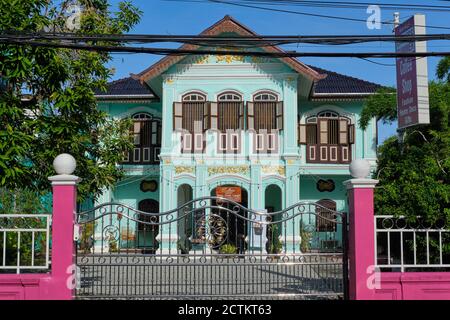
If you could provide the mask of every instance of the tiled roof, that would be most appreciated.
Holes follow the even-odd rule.
[[[117,80],[113,81],[107,84],[107,92],[99,91],[95,92],[96,96],[100,98],[108,96],[116,96],[120,99],[120,96],[142,96],[144,95],[148,98],[157,98],[153,91],[145,84],[143,84],[138,80],[131,77],[126,77],[128,78],[124,78]]]
[[[377,84],[353,77],[322,69],[314,66],[308,66],[322,74],[326,74],[327,77],[316,82],[313,89],[313,94],[329,94],[331,95],[336,94],[371,94],[375,92],[383,86]]]

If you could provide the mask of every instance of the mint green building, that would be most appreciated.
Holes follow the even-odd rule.
[[[301,201],[318,202],[332,210],[347,211],[346,194],[342,182],[350,178],[349,163],[356,158],[367,159],[374,168],[376,164],[377,131],[376,120],[372,120],[366,130],[359,128],[358,123],[364,100],[378,89],[379,85],[304,64],[293,58],[266,58],[225,55],[208,55],[204,56],[167,56],[141,73],[110,83],[107,92],[97,94],[99,107],[114,117],[134,117],[135,147],[122,165],[126,172],[126,178],[101,196],[97,203],[120,202],[147,212],[161,212],[176,208],[192,199],[222,193],[227,186],[241,204],[251,209],[277,211]],[[255,36],[255,33],[231,17],[227,16],[204,31],[202,35],[238,35]],[[162,226],[150,236],[160,240],[167,234]],[[139,229],[129,240],[139,247]],[[327,233],[327,225],[317,222],[317,230]],[[172,238],[173,246],[186,236],[178,232],[178,238]],[[269,52],[283,51],[275,47],[266,47]],[[189,49],[195,49],[194,45],[184,45]],[[298,235],[292,235],[293,243]]]

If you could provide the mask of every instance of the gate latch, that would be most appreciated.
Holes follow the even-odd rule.
[[[74,237],[73,239],[74,241],[78,241],[79,240],[80,232],[80,225],[78,224],[74,224],[74,228],[73,233]]]

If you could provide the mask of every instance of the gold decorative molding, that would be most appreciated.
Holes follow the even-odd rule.
[[[189,173],[193,174],[195,169],[191,166],[176,166],[175,169],[175,174]]]
[[[262,166],[262,172],[265,174],[277,174],[281,176],[285,176],[285,167],[283,166]]]
[[[174,79],[172,78],[167,78],[165,81],[165,83],[169,84],[173,84],[174,83]]]
[[[197,57],[193,60],[193,64],[206,64],[209,60],[209,56],[207,55],[202,56]]]
[[[249,166],[244,165],[242,166],[224,166],[212,167],[208,168],[208,174],[210,175],[225,174],[235,174],[248,175],[249,171]]]
[[[227,62],[225,63],[229,64],[233,62],[244,62],[244,56],[234,55],[217,55],[216,58],[216,63],[223,62]]]

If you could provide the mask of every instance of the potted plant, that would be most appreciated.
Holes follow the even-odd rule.
[[[307,230],[304,226],[303,223],[300,229],[300,238],[301,236],[300,248],[301,252],[309,252],[311,249],[311,241],[313,234],[312,232]]]
[[[219,248],[219,252],[220,254],[224,254],[226,258],[230,258],[234,257],[235,254],[237,254],[237,248],[235,245],[231,244],[224,244]]]

